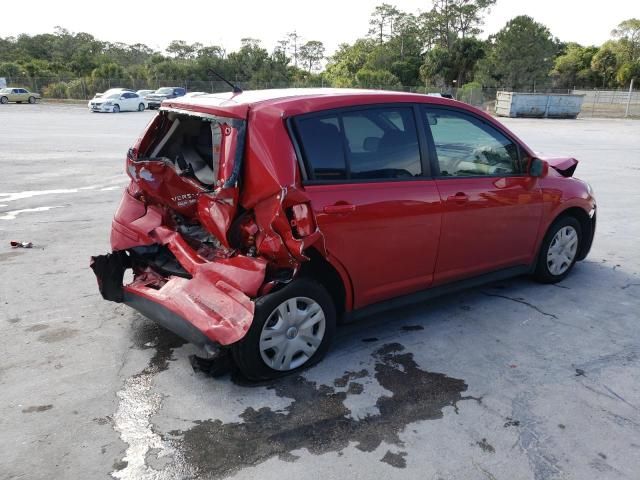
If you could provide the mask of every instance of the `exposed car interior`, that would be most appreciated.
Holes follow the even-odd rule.
[[[151,152],[150,158],[164,158],[173,163],[180,175],[193,177],[203,184],[210,186],[215,184],[217,178],[218,162],[214,162],[214,149],[219,153],[221,134],[219,124],[203,118],[169,114],[169,119],[173,121],[166,133]]]

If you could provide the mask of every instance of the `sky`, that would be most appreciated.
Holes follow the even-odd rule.
[[[157,50],[163,50],[171,40],[178,39],[210,45],[221,45],[229,51],[239,48],[241,38],[248,37],[259,38],[270,51],[286,33],[295,30],[305,40],[319,40],[324,42],[327,54],[331,54],[341,42],[351,42],[367,34],[369,15],[377,5],[385,1],[404,11],[417,13],[431,8],[431,0],[324,0],[320,3],[301,0],[256,0],[230,1],[192,0],[185,3],[174,0],[113,0],[103,3],[99,12],[92,8],[96,3],[85,0],[33,0],[28,3],[28,15],[12,15],[10,22],[2,21],[0,27],[0,37],[52,32],[56,25],[74,32],[86,31],[99,39],[113,42],[144,43]],[[609,0],[605,3],[586,0],[498,0],[485,19],[483,38],[498,31],[514,16],[525,14],[546,25],[559,40],[598,45],[610,38],[610,31],[625,18],[640,17],[640,2],[636,0]],[[14,9],[21,10],[20,4],[14,4]]]

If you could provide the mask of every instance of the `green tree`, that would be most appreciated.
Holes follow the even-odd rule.
[[[386,40],[394,34],[394,24],[402,14],[396,7],[386,3],[376,6],[370,17],[370,28],[369,33],[373,38],[377,38],[380,45]]]
[[[602,88],[604,88],[612,83],[618,69],[618,57],[616,53],[617,47],[616,43],[612,41],[605,42],[593,57],[591,65],[592,70],[598,74],[602,80]]]
[[[640,59],[640,19],[632,18],[620,23],[617,28],[612,31],[612,36],[619,39],[623,51],[626,58],[623,59],[626,61],[633,62]]]
[[[356,73],[364,67],[368,60],[369,55],[374,49],[376,45],[375,41],[370,39],[358,39],[353,45],[345,44],[341,44],[336,52],[330,59],[326,69],[326,77],[335,87],[350,87],[356,85]]]
[[[474,38],[458,38],[453,43],[449,51],[443,47],[436,47],[430,50],[425,57],[425,61],[420,70],[422,79],[426,84],[441,85],[445,85],[449,86],[456,82],[456,86],[460,87],[465,83],[473,78],[477,62],[485,56],[485,47],[483,42]]]
[[[515,89],[531,88],[542,83],[546,83],[558,48],[557,43],[546,26],[534,21],[531,17],[523,15],[513,18],[496,34],[489,38],[489,52],[486,58],[479,63],[479,79],[486,85],[495,85]]]
[[[93,70],[91,76],[95,79],[122,79],[126,77],[125,73],[124,68],[117,64],[113,63],[106,63]]]
[[[390,72],[385,70],[379,70],[361,69],[356,73],[355,80],[355,85],[360,87],[369,88],[384,88],[401,87],[401,84],[398,78]]]
[[[301,46],[299,52],[300,59],[309,73],[313,70],[319,69],[321,65],[321,62],[324,58],[325,48],[323,42],[319,41],[311,40]]]
[[[594,87],[597,81],[597,77],[591,68],[591,64],[594,56],[597,52],[598,48],[594,46],[590,46],[584,47],[576,43],[567,44],[563,53],[555,58],[553,68],[550,74],[554,80],[554,85],[559,87],[572,88],[576,86],[585,87]]]
[[[21,65],[15,62],[4,62],[0,64],[0,77],[16,78],[17,77],[23,76],[24,73],[26,73]]]
[[[423,13],[418,17],[421,28],[421,36],[426,47],[439,46],[449,50],[457,38],[464,38],[480,34],[484,14],[495,4],[497,0],[434,0],[432,10]]]
[[[250,81],[255,73],[263,69],[269,58],[269,53],[261,45],[259,40],[252,38],[243,38],[241,41],[241,48],[236,52],[230,53],[227,58],[231,79],[235,79],[241,81]]]
[[[191,59],[196,57],[198,52],[201,47],[202,49],[202,44],[198,43],[190,44],[182,40],[172,40],[166,49],[167,53],[168,53],[175,58],[184,59]]]

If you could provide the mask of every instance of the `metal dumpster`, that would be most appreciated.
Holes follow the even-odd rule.
[[[555,94],[533,93],[521,93],[502,91],[498,91],[496,99],[495,110],[497,116],[514,117],[551,118],[576,118],[580,111],[585,96],[581,94]]]

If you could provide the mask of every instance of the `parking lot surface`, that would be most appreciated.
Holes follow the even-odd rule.
[[[314,368],[269,384],[249,385],[232,375],[214,379],[193,369],[189,359],[193,348],[126,307],[101,300],[88,257],[108,251],[110,220],[127,180],[123,170],[125,154],[153,113],[90,114],[83,106],[39,105],[3,105],[0,109],[0,264],[3,279],[0,283],[0,479],[97,479],[259,478],[356,479],[387,478],[454,479],[640,479],[640,122],[619,120],[502,120],[536,151],[579,158],[577,176],[592,183],[598,202],[598,225],[592,253],[559,285],[539,285],[524,277],[493,284],[341,327],[326,359]],[[34,249],[10,249],[10,240],[34,242]]]

